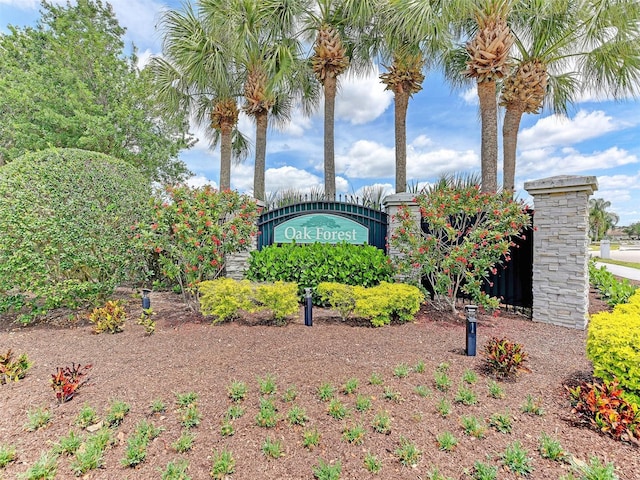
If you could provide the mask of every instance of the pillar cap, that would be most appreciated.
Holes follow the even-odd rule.
[[[415,199],[418,194],[407,192],[391,194],[385,197],[382,202],[385,207],[392,206],[398,206],[403,204],[412,205],[416,205]]]
[[[524,183],[524,189],[533,196],[541,194],[562,193],[584,191],[589,195],[598,189],[598,183],[595,176],[559,175],[538,180],[530,181]]]

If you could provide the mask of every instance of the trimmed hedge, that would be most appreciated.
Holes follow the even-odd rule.
[[[392,279],[393,269],[387,256],[378,248],[366,245],[354,245],[343,243],[334,245],[316,243],[308,245],[284,244],[280,246],[274,245],[252,252],[246,277],[250,280],[271,282],[276,281],[293,282],[298,284],[300,297],[304,296],[304,288],[312,288],[314,292],[314,301],[318,301],[314,290],[320,282],[334,282],[357,286],[370,287]]]
[[[609,381],[617,378],[625,392],[625,396],[630,402],[640,405],[640,292],[637,291],[629,300],[628,304],[619,304],[615,306],[613,312],[603,312],[593,315],[590,320],[587,342],[587,356],[593,362],[594,376]]]

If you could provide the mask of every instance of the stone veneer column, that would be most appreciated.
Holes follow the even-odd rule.
[[[391,236],[400,223],[395,219],[395,215],[398,211],[401,205],[405,205],[409,208],[416,221],[419,230],[421,221],[420,212],[420,207],[414,200],[417,194],[409,193],[400,193],[386,196],[382,202],[386,212],[388,215],[387,240],[388,248],[387,252],[388,256],[392,258],[400,255],[399,251],[396,248],[392,247],[390,242]],[[401,280],[420,280],[405,277]]]
[[[225,268],[226,276],[235,280],[240,280],[244,279],[245,272],[248,270],[248,263],[251,252],[257,249],[258,241],[258,236],[256,235],[251,245],[244,251],[227,255]],[[264,202],[257,200],[255,201],[260,209],[264,209]]]
[[[588,254],[589,238],[588,203],[589,197],[597,188],[597,179],[593,176],[557,176],[524,183],[524,189],[534,197],[534,225],[533,278],[533,320],[576,329],[585,329],[588,322],[588,309],[589,295]]]

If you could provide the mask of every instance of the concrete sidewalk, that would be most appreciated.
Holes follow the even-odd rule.
[[[638,269],[610,264],[605,263],[595,262],[599,269],[602,265],[603,266],[614,275],[636,281],[640,281],[640,269]],[[634,249],[630,250],[614,250],[610,251],[610,259],[638,263],[640,263],[640,250]],[[601,253],[598,251],[591,251],[591,256],[597,256]]]

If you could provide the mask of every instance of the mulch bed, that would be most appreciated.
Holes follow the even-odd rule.
[[[237,464],[232,479],[309,479],[319,460],[342,463],[341,479],[426,479],[435,466],[442,475],[464,480],[476,460],[500,466],[499,479],[520,478],[501,466],[500,455],[511,442],[520,441],[532,459],[532,479],[556,479],[572,470],[568,464],[542,458],[537,449],[542,431],[558,439],[566,451],[583,462],[594,456],[615,464],[619,478],[629,480],[640,478],[640,450],[576,424],[564,386],[591,378],[591,366],[585,355],[586,332],[532,322],[522,315],[504,314],[498,317],[478,315],[478,356],[465,356],[465,326],[462,318],[424,308],[414,323],[375,328],[337,318],[331,311],[314,310],[314,326],[305,327],[302,313],[285,327],[272,326],[257,318],[212,326],[209,320],[184,308],[175,294],[152,292],[151,301],[157,323],[156,333],[149,337],[135,321],[140,315],[139,299],[129,301],[129,320],[123,333],[95,335],[86,320],[64,316],[46,323],[21,328],[6,317],[0,321],[0,351],[25,352],[35,364],[24,380],[0,387],[0,445],[16,445],[19,459],[0,471],[0,478],[17,478],[55,441],[75,428],[74,420],[84,403],[103,413],[114,398],[129,403],[132,410],[115,434],[116,444],[107,451],[102,468],[87,473],[88,479],[158,479],[168,462],[182,457],[189,461],[189,475],[194,479],[210,478],[213,451],[230,450]],[[488,396],[488,379],[483,372],[481,346],[494,335],[524,344],[531,372],[522,374],[516,382],[501,382],[506,398],[497,400]],[[328,416],[326,403],[319,400],[315,390],[326,381],[339,388],[350,378],[358,378],[358,394],[372,397],[372,409],[363,413],[355,411],[355,395],[336,394],[351,412],[344,421]],[[56,367],[73,363],[92,364],[90,384],[82,388],[75,399],[58,406],[49,382]],[[202,421],[193,431],[196,435],[193,451],[178,455],[171,446],[182,431],[175,408],[175,393],[196,392]],[[136,470],[121,466],[127,439],[142,418],[165,429],[148,447],[147,458]],[[281,419],[274,428],[257,427],[255,420],[260,398],[258,379],[274,374],[278,390],[275,398]],[[513,419],[512,434],[499,433],[489,427],[481,440],[464,434],[459,420],[462,415],[488,419],[493,413],[509,413]],[[232,404],[226,393],[232,381],[244,381],[248,386],[244,416],[233,422],[234,436],[223,436],[220,431],[226,409]],[[466,406],[453,401],[467,368],[478,373],[478,382],[470,388],[477,394],[478,404]],[[34,432],[24,432],[28,409],[48,407],[54,416],[48,428]],[[415,444],[422,454],[415,468],[401,465],[395,454],[402,436]],[[441,363],[448,362],[452,388],[448,393],[439,392],[434,385],[434,373]],[[366,427],[366,438],[360,446],[342,440],[343,428],[359,424]],[[283,442],[285,456],[269,460],[260,448],[267,437]],[[289,425],[284,417],[293,404],[303,407],[309,419],[305,427]],[[388,435],[375,433],[371,427],[373,416],[382,411],[391,415],[391,431]],[[437,449],[436,436],[448,430],[460,441],[456,449],[449,453]],[[302,446],[302,431],[316,427],[322,436],[318,447],[311,451]],[[422,361],[426,371],[398,379],[393,373],[398,364],[416,365]],[[363,458],[368,451],[382,461],[382,471],[376,476],[364,469]],[[544,415],[530,415],[520,411],[528,395],[540,402]],[[57,479],[73,478],[68,457],[60,457]],[[445,419],[435,409],[443,396],[452,402],[452,413]],[[170,407],[164,414],[150,414],[150,404],[160,398]],[[299,395],[293,403],[284,403],[281,394],[294,385]],[[367,384],[373,371],[384,376],[383,386]],[[420,397],[413,391],[420,384],[432,390],[430,397]],[[385,388],[401,395],[399,403],[384,399]],[[607,308],[592,294],[591,312]]]

